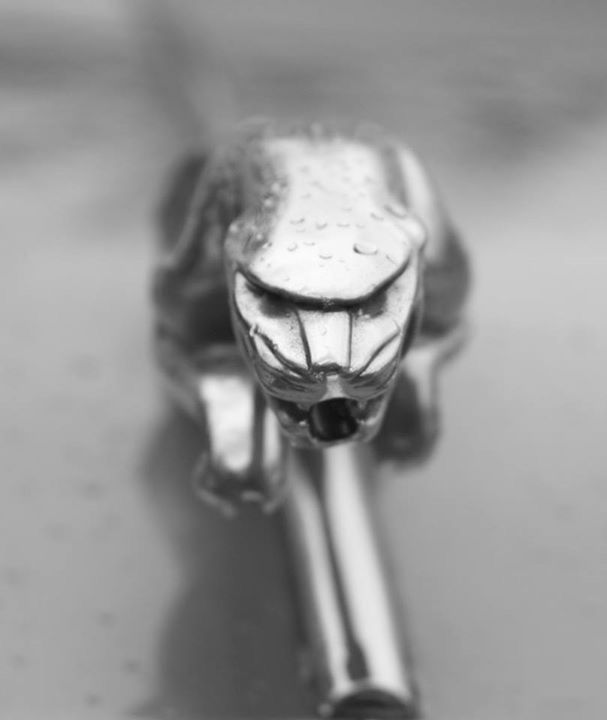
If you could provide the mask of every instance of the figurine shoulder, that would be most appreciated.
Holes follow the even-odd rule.
[[[426,230],[427,237],[424,252],[424,309],[421,330],[423,334],[441,334],[456,326],[462,319],[471,283],[471,274],[469,260],[460,234],[456,228],[437,188],[430,175],[414,152],[405,146],[399,146],[397,155],[402,174],[404,201],[409,209],[420,219]]]
[[[427,262],[433,262],[440,261],[442,257],[447,251],[447,246],[451,233],[451,220],[437,187],[430,174],[417,155],[410,147],[398,142],[393,149],[394,162],[399,174],[399,193],[406,208],[422,222],[426,231],[426,240],[424,255]]]

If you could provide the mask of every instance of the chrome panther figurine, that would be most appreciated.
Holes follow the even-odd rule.
[[[243,500],[257,500],[269,509],[278,503],[284,483],[285,445],[322,448],[346,441],[376,441],[384,454],[409,459],[422,456],[430,448],[437,431],[436,373],[441,363],[459,347],[463,336],[462,312],[469,282],[468,263],[453,226],[420,162],[402,142],[377,130],[340,131],[317,125],[282,128],[270,121],[245,125],[228,145],[186,160],[175,174],[161,210],[162,254],[154,278],[157,356],[177,402],[200,423],[205,439],[203,455],[196,474],[199,493],[227,509]]]

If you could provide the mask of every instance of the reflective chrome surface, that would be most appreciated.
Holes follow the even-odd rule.
[[[288,468],[290,485],[284,507],[285,529],[292,544],[293,572],[299,584],[298,608],[305,622],[307,650],[303,666],[316,686],[318,710],[323,716],[353,718],[400,718],[417,716],[414,687],[405,651],[402,613],[381,559],[370,491],[377,480],[374,458],[364,446],[349,444],[325,450],[291,452]]]
[[[401,145],[378,131],[362,141],[317,125],[285,132],[270,122],[250,131],[223,155],[211,156],[187,185],[179,169],[162,210],[171,219],[174,205],[187,208],[174,230],[164,218],[161,261],[154,282],[157,356],[175,400],[198,424],[206,443],[196,469],[197,494],[230,513],[241,501],[258,501],[268,510],[279,504],[286,486],[284,529],[292,545],[292,571],[298,582],[295,597],[306,626],[306,674],[314,679],[319,713],[329,718],[417,717],[414,693],[401,644],[402,630],[393,617],[394,602],[379,556],[367,490],[377,469],[372,452],[357,445],[377,435],[389,405],[393,410],[392,436],[408,438],[403,418],[419,416],[418,424],[433,439],[438,411],[437,372],[458,344],[468,272],[459,243],[418,161]],[[230,331],[212,321],[219,309],[210,294],[230,305],[236,344],[220,344]],[[414,443],[392,443],[406,461],[414,458]],[[394,389],[407,381],[415,391],[393,399]],[[218,274],[223,259],[227,281],[223,295]],[[317,448],[306,452],[294,450],[299,445]],[[412,212],[427,212],[427,218],[419,219]]]
[[[425,344],[438,341],[461,321],[468,284],[468,265],[459,238],[424,168],[402,141],[380,129],[303,123],[292,124],[266,120],[243,124],[222,147],[206,147],[180,165],[169,181],[166,199],[161,208],[161,255],[153,284],[158,342],[162,342],[161,362],[170,383],[182,383],[183,373],[172,373],[171,351],[195,370],[196,356],[232,334],[288,442],[303,447],[329,447],[342,441],[370,441],[378,432],[400,374],[402,361],[419,336]],[[183,387],[174,392],[178,399],[192,390]],[[230,307],[232,329],[225,315]],[[181,404],[191,412],[191,402]]]
[[[276,508],[283,496],[286,482],[285,465],[286,446],[281,437],[275,420],[255,385],[245,364],[234,346],[215,344],[198,353],[193,359],[178,351],[174,343],[165,343],[161,335],[156,341],[156,351],[166,375],[166,386],[177,406],[187,410],[199,429],[199,456],[192,474],[195,494],[231,516],[241,503],[256,502],[267,512]]]

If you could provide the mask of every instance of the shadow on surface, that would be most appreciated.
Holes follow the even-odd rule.
[[[160,640],[157,689],[156,696],[136,713],[143,717],[190,717],[205,718],[303,716],[310,713],[298,675],[296,631],[282,540],[276,521],[253,509],[232,520],[225,519],[195,500],[189,481],[200,445],[196,429],[188,420],[172,413],[163,422],[150,440],[144,461],[144,481],[155,508],[174,548],[183,576],[180,593],[169,614]]]

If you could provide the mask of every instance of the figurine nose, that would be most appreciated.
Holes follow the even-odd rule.
[[[349,311],[344,309],[333,311],[305,310],[298,310],[302,337],[308,352],[308,359],[310,371],[317,373],[330,374],[348,371],[350,362],[350,350],[351,316]]]

